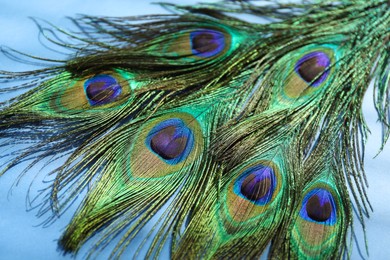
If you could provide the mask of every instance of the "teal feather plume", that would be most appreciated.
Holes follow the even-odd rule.
[[[2,72],[1,81],[23,82],[15,87],[1,89],[5,93],[28,91],[2,104],[0,115],[0,136],[4,139],[3,148],[22,143],[27,146],[5,156],[2,178],[25,161],[29,163],[19,176],[27,175],[33,167],[49,157],[49,164],[65,159],[64,163],[49,173],[53,180],[37,197],[38,216],[49,216],[44,223],[48,225],[64,214],[80,194],[87,193],[59,241],[59,246],[66,253],[76,254],[87,241],[94,243],[88,255],[94,257],[117,238],[111,257],[120,257],[128,247],[137,256],[157,258],[168,243],[172,258],[198,258],[259,257],[270,243],[270,258],[338,258],[349,255],[349,232],[353,232],[352,221],[352,204],[356,207],[357,220],[365,229],[365,219],[371,209],[366,192],[366,180],[363,164],[363,153],[368,129],[361,112],[364,95],[370,82],[374,81],[376,106],[383,129],[383,148],[389,134],[387,98],[389,78],[389,10],[386,1],[344,1],[338,4],[327,2],[320,4],[270,4],[265,8],[256,6],[253,1],[187,6],[164,5],[178,14],[118,19],[114,18],[85,16],[73,21],[83,34],[72,34],[55,27],[51,28],[56,44],[73,50],[75,54],[69,60],[59,61],[59,66],[28,72],[16,73]],[[239,19],[235,16],[242,13],[268,18],[270,23],[254,24]],[[161,214],[157,222],[139,244],[134,243],[155,214]],[[74,43],[59,42],[61,35],[70,37]]]

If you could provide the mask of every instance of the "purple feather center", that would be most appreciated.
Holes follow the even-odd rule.
[[[225,47],[225,37],[223,33],[214,30],[208,29],[201,29],[203,30],[198,30],[190,33],[190,37],[191,47],[193,54],[200,57],[207,58],[217,55],[223,51]]]
[[[327,69],[330,65],[330,59],[326,53],[318,51],[314,51],[305,55],[300,59],[298,61],[295,66],[295,72],[306,82],[311,84],[311,86],[316,87],[318,86],[326,80],[329,74],[329,70]]]
[[[101,74],[102,75],[97,75],[87,80],[84,84],[85,91],[90,105],[95,106],[107,104],[115,101],[122,92],[122,87],[120,86],[115,78],[109,75]]]

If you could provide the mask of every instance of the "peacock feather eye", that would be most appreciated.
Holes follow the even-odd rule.
[[[48,83],[51,87],[40,95],[51,96],[50,100],[40,105],[37,109],[46,111],[50,113],[63,114],[63,115],[70,114],[81,115],[87,113],[95,113],[112,111],[121,107],[131,100],[132,89],[136,88],[141,84],[134,80],[134,74],[123,70],[116,69],[109,71],[105,71],[98,74],[92,74],[76,78],[69,73],[63,73],[57,78]]]
[[[108,104],[117,100],[117,98],[121,95],[122,91],[122,87],[118,82],[113,76],[104,74],[93,76],[93,77],[85,81],[84,86],[85,92],[89,102],[90,106],[96,106]]]
[[[329,199],[323,197],[316,194],[315,194],[308,199],[306,206],[306,210],[308,217],[314,220],[319,222],[323,222],[327,220],[331,217],[332,211],[332,207],[330,202]]]
[[[269,208],[278,203],[283,185],[283,178],[278,165],[272,161],[268,160],[262,160],[252,164],[248,165],[240,169],[236,172],[232,173],[232,177],[229,181],[226,187],[226,192],[224,204],[224,210],[223,214],[228,221],[229,231],[232,226],[232,220],[235,224],[240,225],[245,222],[263,217],[267,214]]]
[[[295,71],[305,82],[310,83],[312,87],[318,87],[321,83],[325,81],[329,74],[329,70],[327,70],[331,63],[330,59],[326,53],[321,51],[315,51],[305,55],[300,59],[299,59],[295,65]]]
[[[302,202],[302,206],[300,212],[300,216],[304,219],[308,221],[317,222],[325,224],[332,225],[336,222],[336,205],[332,194],[327,190],[322,188],[318,188],[310,191],[304,198]]]
[[[198,159],[204,148],[204,138],[200,121],[194,118],[191,114],[184,112],[171,112],[149,120],[139,129],[134,143],[130,145],[129,164],[128,170],[132,178],[160,178],[173,175],[173,174],[186,172],[186,168],[190,167],[194,161]]]
[[[166,57],[170,57],[181,58],[186,61],[212,61],[216,59],[227,57],[243,40],[244,36],[237,32],[223,27],[203,27],[183,30],[182,32],[173,34],[168,34],[162,39],[156,42],[151,42],[149,49],[152,53],[156,52],[161,54],[161,49]]]
[[[321,259],[317,256],[328,255],[333,251],[338,248],[338,244],[345,233],[343,227],[346,214],[349,210],[347,205],[343,205],[340,193],[335,182],[328,176],[334,173],[325,170],[323,178],[310,183],[308,187],[304,190],[299,207],[295,210],[298,216],[292,224],[291,231],[291,246],[293,253],[297,258],[308,259]]]
[[[189,38],[190,36],[190,41],[192,52],[195,55],[199,57],[208,58],[215,56],[222,52],[225,48],[226,43],[225,42],[225,38],[224,34],[215,30],[207,29],[200,29],[202,30],[197,30],[190,33]]]
[[[194,142],[194,138],[193,134],[191,130],[181,119],[177,118],[174,118],[161,122],[158,124],[151,130],[146,139],[146,145],[156,154],[168,163],[171,164],[177,164],[183,161],[190,153],[193,147]]]
[[[234,186],[234,190],[236,194],[249,200],[256,204],[263,205],[269,202],[271,199],[276,186],[276,181],[274,172],[272,168],[268,166],[261,165],[257,165],[246,170],[237,180]]]
[[[278,63],[278,69],[275,75],[277,79],[275,87],[278,93],[274,98],[274,106],[293,106],[298,105],[316,96],[331,85],[333,79],[338,66],[337,62],[340,57],[340,51],[336,46],[328,44],[322,45],[309,45],[300,49],[294,50],[285,55]]]
[[[187,145],[188,138],[183,136],[178,135],[178,131],[179,129],[175,126],[170,126],[161,130],[153,136],[150,140],[150,145],[152,150],[164,159],[167,160],[178,158],[184,151]]]

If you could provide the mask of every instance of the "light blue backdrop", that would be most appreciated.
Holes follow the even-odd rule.
[[[93,15],[124,16],[143,14],[162,13],[167,11],[158,6],[151,5],[149,1],[121,0],[112,0],[108,1],[92,0],[81,1],[77,0],[48,1],[42,0],[22,0],[16,1],[0,0],[0,45],[6,45],[30,54],[46,57],[54,57],[55,53],[50,52],[41,45],[38,38],[38,31],[34,23],[27,17],[31,16],[44,19],[54,24],[67,28],[72,27],[65,17],[81,13]],[[0,178],[0,259],[62,259],[71,258],[62,256],[57,250],[56,240],[60,235],[70,217],[72,210],[48,228],[36,227],[42,220],[35,217],[35,211],[26,212],[25,205],[26,191],[33,176],[27,176],[9,195],[9,188],[19,172],[12,171]],[[390,143],[386,146],[383,152],[373,159],[379,149],[381,128],[377,122],[377,118],[372,101],[372,88],[365,97],[364,112],[372,133],[368,140],[365,164],[370,187],[368,193],[375,211],[367,222],[367,236],[370,255],[370,259],[388,259],[390,255],[390,208],[389,204],[390,196]],[[0,54],[0,70],[21,70],[30,67],[10,61]],[[356,230],[361,250],[365,256],[364,242],[361,230],[357,223]],[[358,251],[354,245],[353,259],[360,259]],[[170,1],[175,3],[186,4],[192,4],[196,1]],[[107,252],[101,256],[102,260],[107,257]],[[83,258],[85,250],[77,257]],[[0,96],[0,101],[5,99]]]

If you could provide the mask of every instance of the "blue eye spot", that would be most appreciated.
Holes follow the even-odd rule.
[[[326,53],[318,51],[316,51],[305,55],[296,63],[295,67],[295,71],[304,81],[308,83],[312,82],[311,86],[316,87],[326,80],[329,74],[329,70],[326,68],[330,66],[330,59]]]
[[[97,75],[85,81],[84,86],[85,92],[88,100],[91,106],[96,106],[108,104],[115,101],[119,97],[122,92],[122,88],[115,78],[109,75],[101,74],[102,75]]]
[[[190,33],[190,38],[191,48],[194,55],[205,58],[209,58],[213,56],[217,55],[222,52],[225,48],[226,43],[224,33],[209,29],[201,29],[203,30],[198,30]]]
[[[265,205],[271,200],[276,187],[276,179],[274,171],[271,167],[259,164],[255,166],[251,167],[244,171],[241,175],[236,181],[233,188],[235,193],[241,197],[251,201],[257,205]]]
[[[300,216],[307,221],[323,223],[323,224],[332,225],[336,223],[336,208],[334,199],[331,193],[325,189],[321,188],[311,190],[303,199],[302,206],[300,212]]]
[[[159,123],[151,130],[146,138],[146,143],[147,147],[167,163],[173,165],[177,164],[181,162],[186,159],[192,150],[194,145],[194,136],[190,128],[180,119],[176,118],[172,118]]]

